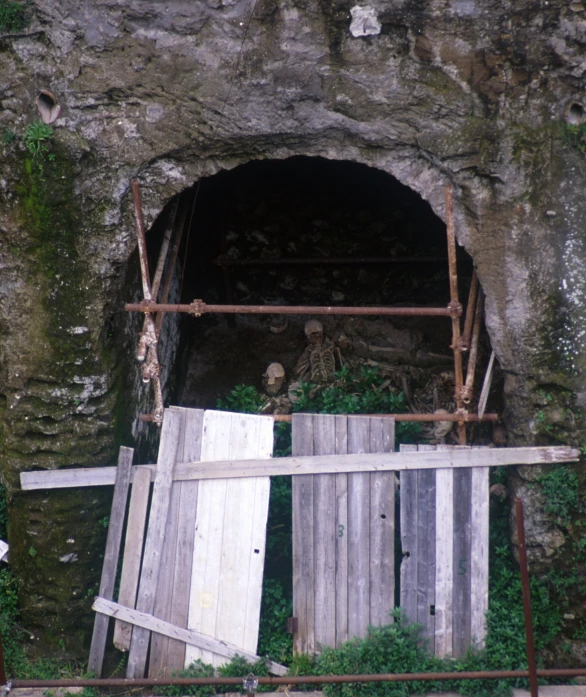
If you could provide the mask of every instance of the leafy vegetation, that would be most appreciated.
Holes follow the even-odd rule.
[[[0,32],[19,32],[26,28],[29,23],[29,11],[30,3],[26,2],[22,3],[11,0],[0,0]]]
[[[568,526],[571,511],[577,509],[580,503],[579,480],[574,470],[568,466],[561,465],[551,469],[546,473],[537,478],[537,483],[541,486],[544,503],[544,512],[554,516],[561,525]]]
[[[52,159],[47,147],[53,136],[53,129],[48,125],[39,121],[29,124],[26,130],[23,139],[25,145],[30,154],[36,159],[40,159],[46,156],[48,159]]]

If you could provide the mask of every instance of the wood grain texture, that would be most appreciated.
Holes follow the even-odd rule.
[[[162,556],[166,523],[171,494],[172,478],[182,421],[181,414],[175,410],[167,409],[164,415],[156,472],[150,509],[150,513],[136,607],[141,612],[152,614],[154,608],[158,576]],[[146,628],[135,627],[132,634],[131,645],[128,659],[127,678],[144,677],[149,644],[150,633]]]
[[[470,619],[471,609],[470,602],[471,584],[470,561],[471,547],[470,543],[471,523],[471,468],[461,468],[453,472],[454,478],[454,556],[453,619],[453,656],[457,658],[463,656],[470,645],[471,635]]]
[[[336,475],[315,475],[313,479],[314,501],[314,594],[315,599],[314,624],[316,651],[321,651],[323,647],[335,647],[336,637],[336,621],[335,617],[336,603],[335,593],[336,585],[336,540],[337,530],[335,525],[336,515]],[[314,438],[314,455],[334,454],[336,449],[335,417],[326,415],[316,415],[313,420]]]
[[[99,592],[102,597],[111,600],[113,595],[127,502],[133,456],[134,452],[131,448],[121,447],[119,451],[119,457],[107,538]],[[101,677],[109,620],[107,616],[97,615],[95,619],[88,665],[88,670]]]
[[[435,541],[436,551],[435,613],[435,654],[440,657],[452,656],[453,589],[453,470],[445,468],[436,469],[436,537]],[[444,445],[437,445],[438,450],[450,449],[454,446]]]
[[[390,621],[390,612],[394,605],[395,581],[395,504],[396,476],[394,472],[387,473],[371,473],[370,478],[370,625],[387,625]],[[394,448],[394,420],[385,418],[370,418],[370,452],[392,452]]]
[[[486,632],[486,613],[488,609],[489,538],[489,471],[485,468],[473,468],[471,476],[471,603],[471,639],[479,649],[484,647]]]
[[[338,646],[348,640],[348,509],[348,475],[344,473],[335,475],[336,489],[336,531],[335,544],[336,564],[335,611],[336,640],[334,646]],[[348,443],[347,416],[334,416],[335,432],[335,454],[347,454]]]
[[[292,482],[293,569],[293,615],[298,619],[298,632],[294,634],[293,641],[294,652],[312,655],[315,651],[314,616],[314,541],[313,537],[314,525],[313,514],[314,510],[313,479],[311,475],[293,477]],[[294,414],[292,421],[292,452],[294,456],[302,455],[313,456],[313,416],[305,414]]]
[[[348,633],[350,638],[366,636],[370,618],[370,497],[370,475],[366,473],[353,473],[348,475]],[[348,418],[348,452],[353,453],[368,453],[370,445],[370,426],[369,417],[352,416]]]
[[[146,524],[147,510],[150,492],[151,476],[149,470],[141,469],[136,472],[132,484],[125,542],[118,598],[118,602],[125,606],[134,608],[136,603]],[[132,632],[132,625],[116,619],[114,631],[114,646],[121,651],[129,651]]]
[[[436,513],[435,509],[436,501],[436,470],[418,470],[417,475],[418,479],[417,514],[417,534],[418,538],[417,553],[417,621],[422,628],[421,635],[433,649],[435,633],[435,573]],[[418,445],[418,453],[436,451],[435,445]]]
[[[189,614],[189,628],[233,644],[249,652],[255,652],[258,636],[270,481],[268,477],[240,479],[216,479],[200,483],[199,487]],[[273,420],[269,417],[206,411],[204,415],[202,458],[213,459],[271,458],[273,444]],[[189,646],[185,656],[186,665],[198,659],[217,666],[224,662],[224,658]]]
[[[176,641],[203,649],[209,652],[228,658],[238,655],[242,656],[251,662],[256,662],[262,659],[256,655],[245,651],[241,648],[188,629],[182,628],[148,614],[113,602],[97,596],[93,605],[93,609],[107,617],[117,617],[133,625],[171,638]],[[287,667],[271,661],[267,661],[267,666],[270,672],[276,675],[286,675],[288,671]]]
[[[407,618],[410,622],[417,622],[417,602],[418,574],[417,562],[418,556],[418,510],[417,506],[418,496],[418,474],[416,470],[410,470],[400,472],[400,521],[402,557],[400,575],[400,605]],[[404,444],[400,446],[400,454],[410,455],[417,452],[417,446]]]

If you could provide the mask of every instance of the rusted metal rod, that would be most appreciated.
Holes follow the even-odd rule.
[[[245,314],[338,315],[367,315],[390,316],[446,316],[450,317],[457,316],[462,312],[461,306],[454,308],[451,305],[445,308],[433,307],[365,307],[309,306],[243,305],[221,305],[207,304],[199,299],[190,304],[160,304],[150,301],[139,303],[128,303],[124,306],[126,311],[135,311],[148,313],[157,312],[183,312],[198,316],[207,313]]]
[[[495,413],[487,413],[480,417],[476,414],[463,413],[448,414],[422,413],[419,414],[405,413],[399,414],[369,414],[367,415],[361,414],[361,416],[366,416],[392,418],[399,422],[436,422],[440,421],[467,422],[478,422],[482,421],[491,422],[498,422],[500,416]],[[269,414],[275,421],[282,422],[289,422],[293,419],[291,414]],[[145,420],[151,420],[146,417]]]
[[[328,684],[394,682],[504,679],[520,679],[529,677],[529,670],[497,670],[493,671],[471,671],[436,673],[361,674],[351,675],[257,677],[259,684],[278,685]],[[12,688],[19,688],[98,687],[132,687],[162,685],[242,685],[242,678],[232,677],[217,677],[212,678],[135,678],[77,679],[73,678],[53,680],[12,680]],[[586,675],[586,667],[576,669],[541,669],[536,671],[537,678],[557,678],[566,677],[571,678]]]
[[[322,265],[359,265],[382,264],[428,264],[443,263],[447,262],[447,257],[329,257],[285,258],[243,259],[232,259],[223,252],[212,262],[220,266],[261,266]]]
[[[526,639],[530,687],[531,697],[538,697],[537,672],[534,647],[530,589],[526,548],[523,506],[522,500],[517,496],[514,501],[518,542],[519,560],[522,584]]]
[[[464,406],[461,394],[463,383],[462,355],[460,345],[460,322],[461,307],[458,296],[458,288],[456,243],[453,213],[453,195],[452,186],[449,182],[445,187],[446,222],[450,291],[450,307],[455,311],[452,315],[452,347],[454,354],[455,394],[457,408],[460,412]],[[466,429],[463,422],[458,423],[458,435],[460,445],[466,445]],[[455,313],[456,308],[460,309],[459,314]]]
[[[466,376],[466,381],[462,391],[462,399],[465,404],[469,404],[472,401],[478,351],[483,312],[483,302],[484,298],[481,290],[478,297],[471,344]]]
[[[479,286],[477,274],[474,269],[472,277],[467,305],[464,326],[464,330],[460,342],[461,351],[468,351],[470,346],[473,320],[475,315],[476,300]]]
[[[142,209],[140,190],[137,180],[132,180],[132,189],[136,224],[140,266],[144,298],[148,301],[152,299],[151,291],[150,276],[148,265],[148,258],[146,244],[144,221]]]

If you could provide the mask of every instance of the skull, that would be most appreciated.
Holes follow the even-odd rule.
[[[273,362],[267,368],[263,376],[263,383],[266,393],[271,396],[274,396],[278,394],[285,380],[285,371],[281,363]]]
[[[320,345],[323,341],[323,327],[322,323],[317,320],[313,319],[306,322],[304,329],[305,333],[310,344],[315,345]]]

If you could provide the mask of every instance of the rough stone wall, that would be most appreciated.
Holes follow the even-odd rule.
[[[305,155],[358,161],[385,170],[426,198],[440,217],[444,217],[443,184],[454,182],[459,240],[473,257],[485,292],[488,331],[506,377],[506,420],[512,445],[556,438],[577,443],[584,437],[584,265],[586,258],[583,195],[586,182],[583,152],[568,143],[566,120],[571,103],[580,103],[586,68],[586,14],[582,2],[562,0],[373,0],[367,25],[381,32],[365,36],[359,26],[350,32],[352,0],[61,1],[36,0],[30,26],[20,36],[0,36],[0,131],[22,135],[35,116],[35,98],[41,89],[50,89],[63,109],[55,125],[55,161],[39,172],[19,139],[3,145],[0,198],[0,407],[3,476],[13,499],[10,534],[16,571],[21,580],[24,621],[53,637],[78,625],[90,605],[88,580],[95,571],[76,560],[91,558],[103,537],[91,524],[102,509],[93,493],[24,496],[17,494],[17,472],[34,467],[110,464],[140,400],[123,387],[133,340],[121,311],[128,258],[136,246],[129,185],[134,176],[141,182],[147,224],[151,223],[169,199],[199,178],[253,159]],[[92,511],[78,536],[64,536],[58,514],[47,524],[48,512],[60,510],[58,501]],[[59,594],[49,593],[41,567],[48,568]],[[72,612],[58,618],[53,610],[64,602]],[[550,554],[539,540],[534,540],[536,557]],[[43,564],[27,551],[36,544],[42,550]],[[541,405],[539,389],[555,398]],[[534,416],[546,412],[548,431]],[[528,491],[521,476],[517,490]],[[580,123],[579,105],[571,112]]]

